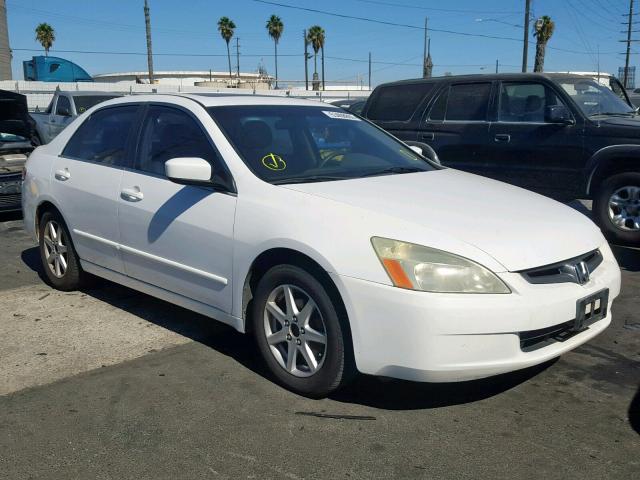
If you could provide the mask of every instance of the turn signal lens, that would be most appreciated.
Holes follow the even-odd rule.
[[[512,292],[504,282],[488,269],[466,258],[447,252],[415,244],[377,237],[373,237],[372,242],[374,249],[395,287],[421,291],[443,293],[477,293],[504,294]]]

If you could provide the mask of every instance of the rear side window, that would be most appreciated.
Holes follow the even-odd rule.
[[[433,88],[433,83],[418,83],[414,84],[406,84],[389,86],[380,88],[367,112],[367,117],[372,120],[391,121],[406,121],[410,120],[414,113],[425,97]]]
[[[476,83],[474,84],[464,84],[452,85],[449,90],[446,108],[445,119],[449,121],[485,121],[487,118],[491,88],[491,83]]]
[[[106,108],[97,111],[84,121],[68,142],[62,153],[63,157],[90,161],[112,166],[122,166],[125,161],[127,141],[129,135],[134,129],[138,106],[133,105],[118,107]]]

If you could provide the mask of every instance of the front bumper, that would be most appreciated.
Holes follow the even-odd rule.
[[[21,209],[21,174],[15,175],[4,175],[0,177],[0,212],[19,210]]]
[[[608,246],[601,247],[604,258],[602,264],[594,271],[589,282],[583,286],[571,283],[540,285],[529,284],[519,273],[504,273],[498,274],[510,287],[514,293],[502,295],[462,294],[438,294],[411,291],[334,274],[333,279],[341,293],[349,316],[357,369],[364,373],[418,381],[447,382],[477,379],[524,368],[545,362],[579,346],[603,331],[611,322],[611,304],[620,292],[620,270]],[[609,289],[608,315],[580,332],[563,341],[554,341],[530,351],[522,350],[519,333],[546,328],[564,323],[575,318],[577,300],[605,288]]]

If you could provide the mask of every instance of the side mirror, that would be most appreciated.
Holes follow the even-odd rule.
[[[427,144],[422,142],[412,141],[405,141],[404,143],[413,151],[439,165],[442,164],[441,163],[437,154],[433,148]]]
[[[57,114],[61,116],[68,117],[72,116],[71,115],[70,109],[65,107],[61,107],[57,109]]]
[[[549,123],[554,123],[558,124],[571,125],[575,123],[572,116],[568,109],[563,105],[554,105],[552,106],[547,106],[545,109],[545,120]]]
[[[211,186],[212,169],[210,163],[201,158],[191,157],[180,157],[171,159],[165,162],[165,173],[168,179],[176,183],[186,185],[194,185]]]

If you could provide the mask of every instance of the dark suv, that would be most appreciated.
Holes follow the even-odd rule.
[[[402,140],[425,143],[433,147],[444,165],[500,180],[545,194],[564,201],[575,199],[593,199],[593,217],[611,241],[640,245],[640,118],[632,106],[609,89],[584,76],[565,74],[498,74],[460,76],[401,81],[378,86],[372,93],[363,110],[363,115]]]

